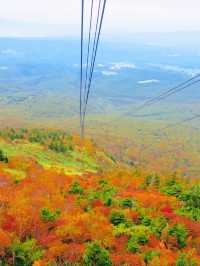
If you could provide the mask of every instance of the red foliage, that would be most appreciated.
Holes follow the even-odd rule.
[[[6,248],[10,247],[16,240],[24,241],[31,236],[45,254],[41,259],[33,263],[34,266],[47,266],[51,262],[62,266],[64,261],[83,264],[83,255],[88,242],[98,241],[101,246],[109,250],[114,266],[144,266],[144,253],[155,249],[161,253],[160,257],[153,258],[149,266],[174,266],[178,254],[180,250],[176,240],[173,236],[169,236],[169,228],[175,223],[184,224],[188,230],[187,247],[182,252],[195,250],[194,255],[197,259],[200,252],[200,223],[192,221],[175,213],[179,202],[175,197],[166,195],[151,187],[141,189],[146,174],[133,172],[133,169],[122,164],[106,168],[102,167],[98,173],[80,174],[76,176],[64,174],[65,166],[61,169],[45,169],[34,159],[21,161],[15,156],[6,167],[0,163],[0,256],[4,256]],[[15,183],[9,174],[4,174],[9,167],[25,172],[26,178]],[[132,235],[136,235],[140,251],[134,254],[127,251],[127,246],[129,239]],[[94,146],[89,142],[82,143],[81,140],[75,140],[81,142],[81,147],[76,148],[80,151],[84,151],[96,156]],[[102,183],[105,179],[106,192],[112,200],[111,206],[106,206],[101,199],[105,192]],[[79,182],[83,189],[83,193],[74,193],[69,189],[74,182]],[[120,223],[119,227],[112,225],[110,214],[115,207],[119,212],[114,219]],[[121,201],[128,198],[133,200],[134,206],[122,206]],[[168,219],[164,229],[157,219],[162,215]],[[154,229],[162,230],[160,240],[154,236]],[[145,226],[149,216],[152,221],[152,226]],[[92,201],[90,192],[94,193],[99,198]],[[42,208],[46,210],[46,216],[43,216]],[[115,233],[124,234],[119,237],[115,237]],[[5,257],[9,265],[11,258]],[[143,238],[146,233],[149,241]],[[105,160],[103,155],[97,159]],[[141,233],[141,242],[138,241]],[[140,219],[143,215],[145,219]]]
[[[173,210],[170,206],[166,206],[166,207],[161,208],[161,212],[166,218],[170,219],[174,219],[176,216],[176,215]]]
[[[49,244],[53,244],[51,243],[55,242],[59,240],[59,238],[56,234],[52,233],[47,234],[49,235],[45,235],[39,239],[38,238],[40,245],[45,246],[49,246]]]
[[[102,201],[100,200],[94,200],[92,204],[93,208],[97,208],[95,207],[99,208],[97,207],[103,207],[104,205]]]
[[[66,245],[66,250],[64,256],[66,260],[70,263],[76,263],[77,261],[81,261],[82,259],[82,258],[85,248],[83,244],[79,244],[74,243]]]
[[[128,265],[129,266],[145,266],[145,264],[142,258],[138,255],[129,253],[126,253],[122,255],[114,254],[111,255],[112,261],[114,266]]]
[[[16,229],[16,220],[14,216],[7,214],[6,215],[5,213],[4,218],[2,225],[2,229],[9,232],[14,232]]]
[[[114,249],[117,254],[121,254],[121,253],[123,254],[126,250],[126,246],[129,238],[127,237],[129,236],[121,236],[117,238],[116,237],[114,245]]]
[[[149,242],[148,246],[152,248],[155,248],[160,247],[160,241],[154,236],[152,234],[149,238]]]

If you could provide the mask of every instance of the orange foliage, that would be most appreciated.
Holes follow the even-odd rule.
[[[115,164],[111,159],[106,158],[110,164],[95,173],[84,173],[76,176],[72,175],[67,175],[53,168],[45,169],[35,160],[16,156],[10,159],[8,165],[0,164],[0,256],[4,256],[7,249],[18,239],[21,244],[31,237],[42,251],[43,256],[34,262],[32,266],[47,266],[51,262],[62,266],[65,261],[83,264],[83,255],[87,246],[88,242],[98,241],[99,245],[108,250],[114,266],[126,265],[131,266],[145,266],[144,257],[145,253],[154,250],[161,254],[152,258],[148,265],[153,266],[174,266],[180,250],[176,239],[168,234],[169,228],[177,223],[183,224],[188,229],[187,246],[182,251],[194,251],[191,255],[199,261],[200,249],[200,223],[175,214],[180,204],[176,197],[163,194],[155,187],[147,189],[143,186],[146,172],[128,166],[121,162]],[[79,137],[73,136],[73,144],[78,145],[75,151],[83,151],[96,156],[99,161],[102,157],[104,166],[106,156],[89,140],[82,141]],[[11,176],[5,171],[6,168],[24,170],[26,178],[18,182],[14,182]],[[135,254],[130,252],[127,246],[132,237],[136,237],[139,251]],[[75,181],[79,183],[82,191],[74,192],[70,190]],[[156,218],[163,218],[166,223],[163,229],[161,224],[156,224]],[[117,210],[115,219],[116,225],[111,219],[112,210]],[[42,216],[42,209],[46,209],[47,218]],[[157,231],[152,230],[153,224],[154,220]],[[161,181],[166,177],[162,176]]]

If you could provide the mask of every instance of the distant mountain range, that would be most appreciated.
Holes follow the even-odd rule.
[[[78,40],[43,38],[0,38],[0,104],[1,110],[14,110],[34,116],[43,117],[59,117],[72,116],[77,114],[78,107],[79,87],[79,55],[80,44]],[[187,79],[200,72],[200,50],[195,44],[192,50],[190,46],[181,45],[170,45],[161,38],[161,42],[154,42],[138,37],[126,43],[120,42],[113,42],[101,43],[96,65],[92,87],[92,91],[89,104],[89,110],[90,114],[115,113],[121,114],[126,113],[150,97],[158,95],[161,92]],[[153,108],[149,108],[136,117],[153,117],[156,119],[164,114],[164,118],[168,117],[167,113],[173,116],[200,112],[200,105],[198,104],[200,96],[199,84],[176,95],[157,105]],[[132,110],[130,114],[132,117]]]

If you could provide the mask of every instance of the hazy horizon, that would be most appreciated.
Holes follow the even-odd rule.
[[[130,35],[137,33],[148,33],[186,32],[194,32],[199,31],[200,19],[199,13],[200,5],[199,1],[195,0],[188,1],[172,0],[167,1],[151,0],[153,1],[141,0],[134,1],[128,0],[108,0],[103,29],[102,34],[102,38],[108,39],[113,37],[118,38],[124,35],[127,39]],[[70,37],[78,37],[80,29],[80,12],[81,2],[78,0],[73,1],[55,0],[32,1],[18,0],[8,0],[6,1],[0,0],[1,7],[0,14],[0,36],[13,37]],[[86,17],[88,17],[90,0],[86,2]],[[95,10],[98,8],[95,5]]]

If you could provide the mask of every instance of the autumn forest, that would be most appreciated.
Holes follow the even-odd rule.
[[[200,266],[200,63],[200,0],[38,0],[0,0],[0,266]]]
[[[200,266],[200,186],[198,180],[185,178],[174,172],[166,175],[149,172],[128,162],[122,160],[90,139],[81,140],[79,136],[69,134],[59,130],[23,129],[4,129],[0,133],[0,265],[31,266],[57,266],[61,265],[72,266],[78,265],[117,266],[125,265],[130,266]]]

